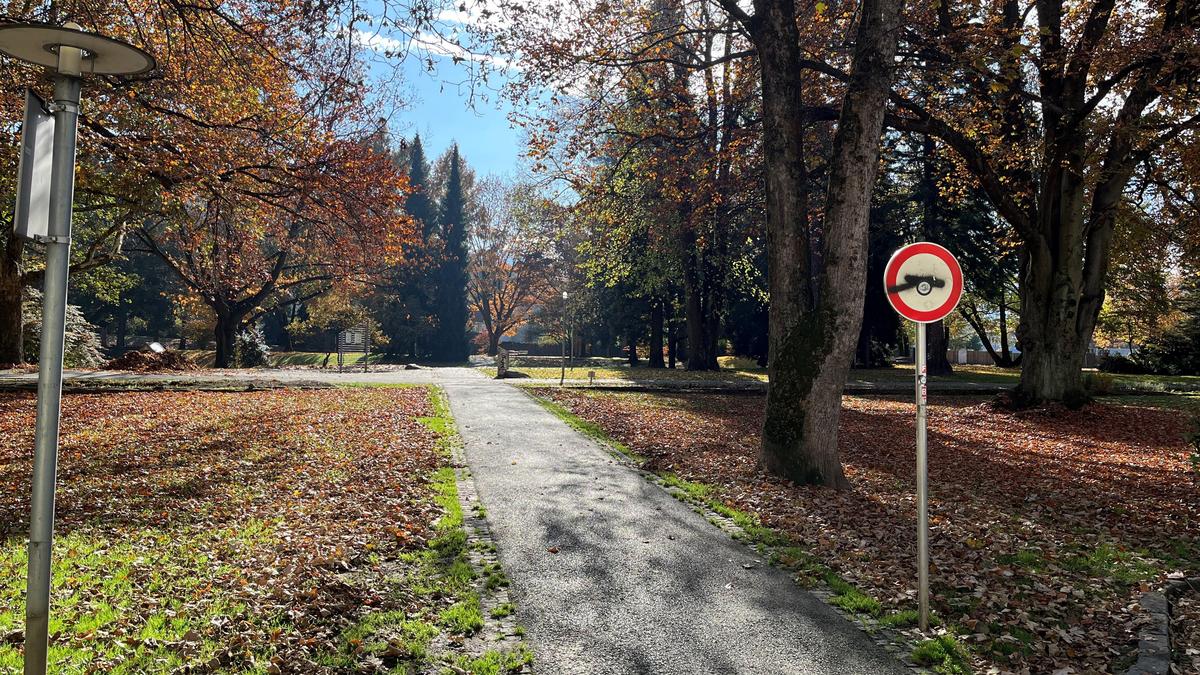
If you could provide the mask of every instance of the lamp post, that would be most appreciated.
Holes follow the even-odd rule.
[[[36,167],[46,165],[45,158],[37,156],[39,151],[23,147],[21,181],[18,190],[18,214],[13,220],[18,233],[46,245],[41,344],[40,348],[27,587],[24,673],[31,675],[45,674],[47,661],[53,522],[68,280],[77,128],[81,81],[83,74],[133,75],[154,69],[154,59],[140,49],[119,41],[82,31],[76,23],[60,26],[41,24],[12,24],[0,27],[0,52],[26,62],[50,68],[54,72],[53,138],[48,176]],[[41,191],[47,179],[49,183],[48,201],[39,207],[29,198],[32,186]],[[27,105],[42,106],[39,100],[30,96]],[[25,172],[26,161],[34,168]]]
[[[562,342],[561,359],[560,387],[564,385],[565,379],[567,341],[569,340],[569,329],[567,323],[567,308],[568,292],[564,290],[562,293],[563,307],[563,314],[562,323],[564,331],[564,337]]]

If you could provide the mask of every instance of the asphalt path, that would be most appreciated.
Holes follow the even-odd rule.
[[[613,458],[593,441],[579,434],[513,386],[481,377],[476,371],[447,369],[438,371],[465,444],[465,454],[489,520],[527,638],[535,652],[535,669],[542,674],[789,673],[904,673],[908,670],[849,622],[682,503]]]

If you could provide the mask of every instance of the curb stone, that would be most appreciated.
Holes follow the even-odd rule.
[[[1200,588],[1200,577],[1185,579],[1177,579],[1169,582],[1164,590],[1144,593],[1139,602],[1152,619],[1139,633],[1138,650],[1138,658],[1134,665],[1127,671],[1128,675],[1168,675],[1171,671],[1172,658],[1170,628],[1170,601],[1190,588]]]

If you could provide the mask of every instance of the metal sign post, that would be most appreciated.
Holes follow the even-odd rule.
[[[15,225],[16,233],[46,245],[46,264],[43,293],[43,322],[40,349],[28,559],[24,669],[26,675],[44,675],[47,664],[52,542],[64,344],[74,184],[77,122],[82,73],[133,74],[153,69],[154,60],[140,50],[120,42],[81,31],[78,25],[68,23],[62,27],[37,24],[11,24],[0,27],[0,52],[54,70],[53,128],[33,106],[41,104],[27,96],[26,125],[34,125],[24,129]],[[44,167],[49,164],[48,191]],[[48,139],[50,156],[46,157]]]
[[[919,625],[921,632],[928,629],[929,602],[928,583],[929,558],[928,553],[928,481],[927,458],[927,429],[926,424],[927,404],[926,323],[916,323],[917,342],[915,364],[916,406],[917,410],[916,423],[916,470],[918,513],[917,519]]]
[[[960,299],[963,288],[962,272],[953,255],[938,245],[922,242],[904,247],[895,252],[885,268],[884,281],[887,297],[894,309],[904,317],[916,323],[915,383],[916,425],[917,538],[919,625],[921,632],[929,629],[929,593],[927,415],[927,323],[939,321],[952,311]]]

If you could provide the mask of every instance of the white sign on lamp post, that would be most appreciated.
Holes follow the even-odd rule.
[[[960,266],[952,254],[941,246],[927,242],[918,242],[901,248],[894,253],[885,268],[884,285],[888,301],[900,315],[916,323],[917,340],[915,362],[917,494],[918,504],[918,573],[919,627],[922,632],[928,629],[929,605],[928,578],[929,561],[928,550],[928,485],[926,411],[927,401],[926,324],[939,321],[953,311],[963,292],[963,277]]]

